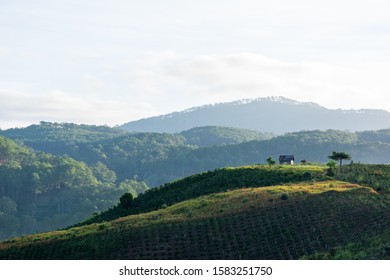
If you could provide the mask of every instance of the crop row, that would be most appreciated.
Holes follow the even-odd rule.
[[[74,236],[64,240],[52,240],[37,242],[22,248],[0,251],[0,258],[23,259],[297,259],[304,255],[308,255],[352,242],[358,242],[369,236],[374,236],[390,228],[390,202],[381,196],[373,194],[358,194],[351,192],[337,193],[333,191],[321,194],[309,196],[304,199],[290,199],[280,204],[273,204],[247,212],[225,217],[150,226],[132,229],[116,228],[102,228],[98,234],[83,236]]]

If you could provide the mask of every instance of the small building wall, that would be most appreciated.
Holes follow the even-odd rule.
[[[285,163],[293,165],[295,160],[294,155],[280,155],[279,158],[279,164],[283,164]]]

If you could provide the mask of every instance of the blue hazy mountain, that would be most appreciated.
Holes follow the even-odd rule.
[[[390,128],[390,112],[384,110],[370,109],[351,110],[335,109],[329,109],[314,103],[308,102],[300,102],[282,97],[268,97],[266,98],[248,99],[225,103],[221,103],[191,108],[180,112],[174,112],[169,114],[147,118],[129,122],[119,127],[125,130],[133,132],[161,132],[176,133],[196,127],[207,126],[223,126],[248,129],[266,132],[281,134],[288,132],[319,129],[324,130],[331,129],[357,131],[372,130],[376,130]]]

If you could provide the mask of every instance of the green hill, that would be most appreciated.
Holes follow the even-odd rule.
[[[73,141],[79,143],[93,142],[95,141],[107,139],[126,134],[123,130],[106,126],[87,125],[83,124],[80,125],[71,123],[54,123],[42,121],[38,124],[31,125],[24,128],[13,128],[1,131],[0,134],[6,137],[22,142],[26,145],[31,146],[36,146],[32,148],[40,150],[39,147],[43,149],[48,148],[40,144],[47,144],[56,142],[57,143],[65,143]]]
[[[0,243],[0,259],[7,259],[295,259],[318,252],[345,245],[352,242],[361,242],[370,236],[375,237],[390,227],[390,201],[388,197],[379,194],[369,188],[337,181],[316,182],[258,188],[246,188],[208,195],[181,202],[164,209],[125,217],[107,222],[13,239]]]
[[[29,148],[20,145],[9,139],[0,136],[0,239],[43,231],[52,230],[71,225],[90,217],[94,212],[106,210],[117,202],[120,196],[127,192],[145,191],[148,187],[144,183],[128,180],[124,181],[117,185],[115,183],[115,174],[102,164],[90,166],[66,156],[61,157],[41,152],[36,152]]]
[[[220,145],[226,145],[235,144],[257,140],[266,140],[270,139],[276,135],[269,133],[264,133],[257,131],[246,129],[233,128],[229,127],[209,126],[202,127],[196,127],[179,133],[186,138],[186,143],[192,145],[199,147],[208,147]]]
[[[132,214],[143,213],[156,210],[187,200],[210,194],[248,187],[262,187],[288,183],[300,182],[312,180],[324,180],[325,167],[315,166],[294,166],[284,165],[274,166],[254,165],[235,168],[225,168],[194,175],[171,183],[165,184],[141,194],[128,205],[124,205],[120,203],[116,206],[78,225],[82,225],[105,221]]]

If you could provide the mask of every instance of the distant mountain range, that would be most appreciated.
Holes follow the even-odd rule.
[[[288,132],[319,129],[324,130],[331,129],[357,131],[372,130],[376,130],[390,128],[390,112],[383,110],[369,109],[353,110],[331,109],[326,108],[314,103],[306,102],[300,102],[282,97],[266,97],[268,98],[247,99],[226,103],[222,103],[191,108],[180,112],[175,112],[165,115],[142,119],[124,124],[118,128],[133,132],[159,132],[176,133],[196,127],[207,126],[223,126],[248,129],[266,132],[281,134]]]

